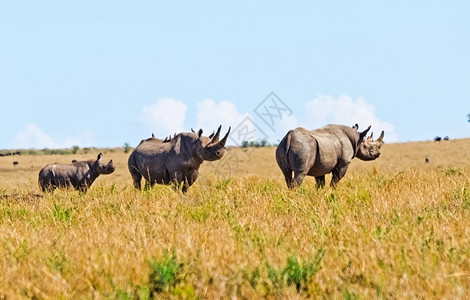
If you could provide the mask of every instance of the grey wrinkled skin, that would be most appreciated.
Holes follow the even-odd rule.
[[[209,161],[213,161],[221,159],[225,152],[224,147],[230,132],[230,128],[222,140],[219,140],[221,125],[215,134],[211,138],[202,136],[202,131],[186,133],[180,133],[164,141],[154,138],[143,140],[129,156],[128,167],[132,177],[135,188],[141,189],[141,181],[142,177],[153,186],[155,184],[168,184],[172,181],[178,187],[183,182],[182,192],[185,192],[197,180],[199,167],[205,160]]]
[[[111,174],[116,169],[111,159],[108,163],[102,161],[102,156],[101,152],[97,157],[98,158],[85,161],[74,162],[71,164],[63,164],[55,163],[46,165],[39,173],[39,180],[38,182],[40,187],[43,192],[50,192],[57,188],[73,188],[82,192],[86,192],[99,175],[104,174]]]
[[[383,130],[378,140],[374,141],[371,135],[368,139],[366,136],[371,127],[359,133],[357,124],[352,127],[341,125],[331,124],[319,129],[309,130],[300,127],[289,131],[279,144],[276,150],[276,160],[285,178],[286,183],[289,189],[301,185],[305,176],[314,176],[318,187],[324,187],[326,174],[332,173],[331,186],[334,188],[345,174],[351,161],[355,157],[367,161],[377,159],[380,155],[380,149],[383,144]]]

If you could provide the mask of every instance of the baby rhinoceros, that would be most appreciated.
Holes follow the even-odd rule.
[[[85,161],[81,161],[70,164],[63,164],[55,163],[46,165],[39,173],[39,185],[43,192],[50,192],[57,188],[73,188],[82,192],[87,192],[88,189],[100,174],[111,174],[116,169],[111,159],[107,164],[101,160],[103,156],[101,152],[97,158]]]

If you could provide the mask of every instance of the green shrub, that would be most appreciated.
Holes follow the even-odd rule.
[[[150,298],[152,298],[157,294],[164,292],[168,292],[177,285],[177,283],[181,281],[183,273],[184,264],[178,262],[175,251],[171,256],[167,253],[165,253],[163,259],[158,261],[153,259],[148,263],[150,270],[148,281],[148,285],[150,292]]]

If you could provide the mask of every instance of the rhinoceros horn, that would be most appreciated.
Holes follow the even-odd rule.
[[[221,129],[221,125],[220,125],[217,131],[213,136],[210,141],[209,144],[211,144],[219,142],[220,133]]]
[[[225,136],[224,136],[222,140],[219,141],[220,131],[221,131],[221,127],[220,125],[217,131],[210,141],[207,146],[213,146],[217,144],[218,145],[222,147],[224,147],[230,132],[231,128],[230,126],[229,129]]]
[[[383,142],[384,132],[383,130],[381,133],[381,134],[377,140],[377,142]]]
[[[231,128],[230,126],[229,129],[225,136],[224,136],[222,140],[220,140],[219,145],[223,147],[225,146],[226,142],[230,132]]]

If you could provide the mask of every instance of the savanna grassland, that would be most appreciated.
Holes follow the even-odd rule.
[[[314,178],[308,177],[301,188],[289,192],[276,164],[272,147],[252,149],[231,148],[221,162],[205,162],[200,171],[202,176],[184,195],[167,186],[157,186],[140,191],[134,190],[127,167],[127,155],[120,149],[103,150],[105,160],[114,159],[117,169],[113,174],[100,176],[86,195],[73,191],[56,191],[50,194],[41,193],[37,184],[38,171],[47,163],[95,158],[98,152],[82,153],[80,149],[75,155],[28,155],[0,157],[0,298],[15,299],[29,298],[62,299],[117,299],[180,298],[192,299],[259,298],[410,299],[465,299],[470,293],[470,139],[450,141],[384,144],[381,158],[372,162],[353,161],[348,172],[336,189],[315,189]]]

